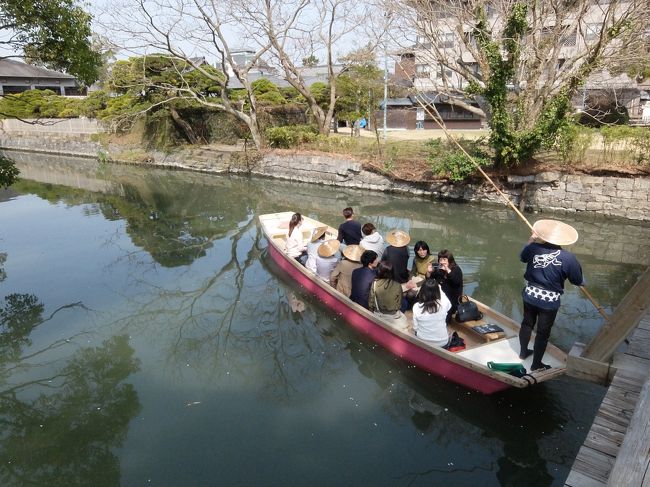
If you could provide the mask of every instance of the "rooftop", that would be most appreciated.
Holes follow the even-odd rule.
[[[0,59],[0,77],[27,78],[40,78],[63,79],[75,79],[73,76],[36,66],[25,64],[25,63],[10,59]]]

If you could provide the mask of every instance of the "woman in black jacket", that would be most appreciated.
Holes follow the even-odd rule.
[[[463,294],[463,276],[461,268],[456,263],[453,255],[448,249],[442,249],[438,254],[438,265],[429,264],[428,275],[438,281],[443,291],[447,296],[452,306],[447,315],[447,323],[449,323],[452,316],[456,313],[459,303],[459,299]]]

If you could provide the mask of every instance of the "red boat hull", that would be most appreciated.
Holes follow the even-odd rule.
[[[339,314],[354,328],[399,357],[415,365],[421,369],[487,395],[510,388],[508,384],[501,382],[481,373],[432,353],[392,333],[350,307],[334,293],[320,286],[294,264],[287,255],[270,243],[268,250],[271,257],[277,265],[299,284],[325,304],[335,313]]]

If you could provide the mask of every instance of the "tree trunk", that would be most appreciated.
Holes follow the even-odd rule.
[[[251,137],[255,146],[257,150],[261,149],[264,145],[264,140],[261,133],[256,124],[251,123],[250,125],[249,123],[249,128],[251,133]]]
[[[182,118],[175,108],[170,106],[170,113],[172,118],[174,122],[180,129],[190,144],[197,144],[199,140],[194,131],[189,123],[182,119]]]

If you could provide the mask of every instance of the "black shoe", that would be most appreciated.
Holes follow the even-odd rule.
[[[532,354],[533,354],[533,351],[529,349],[527,349],[518,355],[521,360],[524,360]]]
[[[543,363],[541,363],[537,365],[531,365],[531,371],[534,372],[538,372],[547,370],[551,369],[551,366]]]

